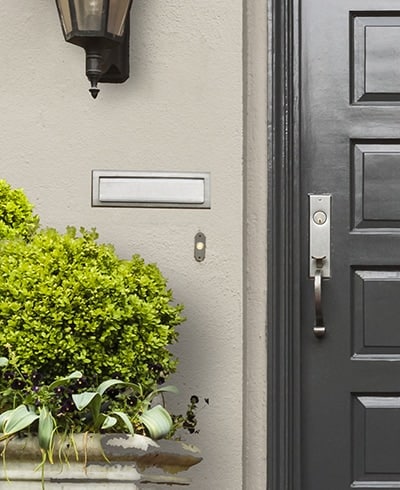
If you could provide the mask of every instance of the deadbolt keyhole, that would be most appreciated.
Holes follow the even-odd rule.
[[[318,225],[324,225],[327,220],[327,216],[325,212],[321,211],[318,211],[314,213],[313,218],[314,223],[315,223]]]

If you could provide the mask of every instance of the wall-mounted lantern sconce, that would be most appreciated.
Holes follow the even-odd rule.
[[[132,0],[56,0],[58,10],[64,35],[66,41],[84,48],[86,53],[86,74],[91,84],[90,92],[95,99],[100,91],[97,87],[98,82],[120,83],[126,81],[129,76],[129,16]]]

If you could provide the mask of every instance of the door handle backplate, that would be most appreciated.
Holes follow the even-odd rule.
[[[331,194],[309,194],[309,273],[310,277],[315,277],[316,270],[320,269],[322,278],[331,278],[331,259],[330,255],[331,241],[330,233],[331,225]],[[316,258],[324,258],[322,267],[317,267]]]

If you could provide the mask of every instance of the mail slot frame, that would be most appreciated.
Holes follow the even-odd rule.
[[[211,208],[211,204],[210,185],[211,177],[209,172],[185,172],[137,171],[123,171],[101,170],[92,170],[92,207],[136,207],[159,208],[183,208],[187,209],[196,208],[208,209]],[[203,182],[204,192],[204,198],[203,202],[170,202],[158,201],[154,197],[148,201],[108,200],[101,200],[101,179],[118,179],[154,179],[159,181],[163,179],[170,180],[198,180]]]

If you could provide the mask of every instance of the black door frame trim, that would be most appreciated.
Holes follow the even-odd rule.
[[[299,490],[301,486],[300,457],[300,344],[299,333],[300,311],[299,276],[299,232],[300,228],[299,203],[299,116],[300,112],[299,97],[299,0],[268,0],[268,22],[269,32],[268,81],[269,87],[268,104],[268,160],[269,182],[268,223],[268,413],[268,490]]]

